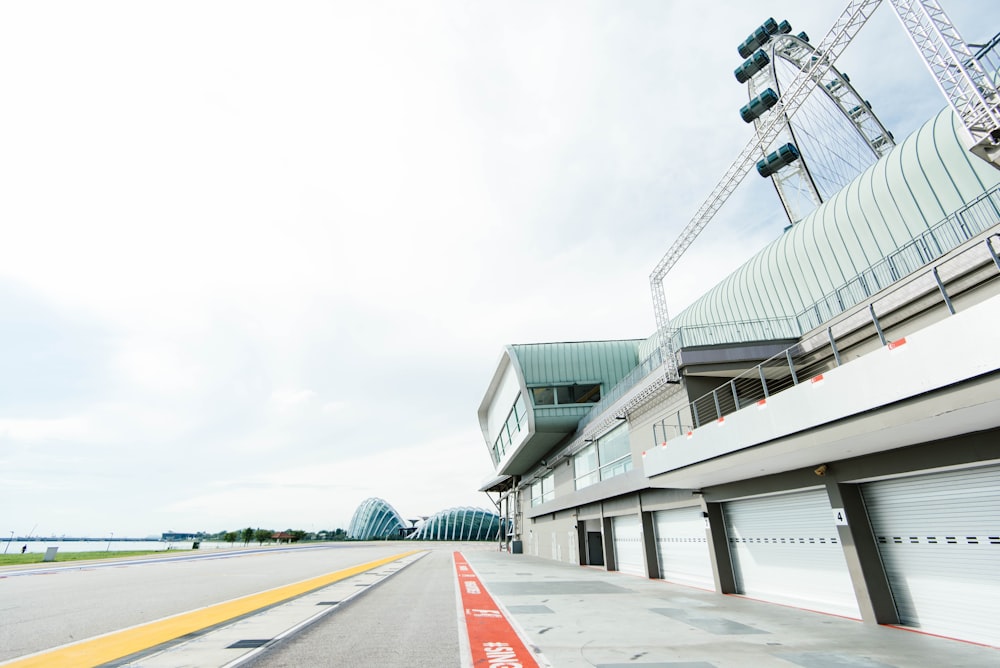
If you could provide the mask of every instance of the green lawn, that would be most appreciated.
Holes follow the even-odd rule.
[[[169,551],[164,550],[146,551],[107,551],[85,552],[57,552],[55,563],[80,560],[93,560],[154,554],[164,554],[185,551],[173,549]],[[44,553],[13,553],[11,554],[0,554],[0,566],[43,563]]]

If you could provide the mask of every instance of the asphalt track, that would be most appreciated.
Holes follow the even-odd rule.
[[[622,668],[634,666],[653,668],[907,668],[912,666],[993,667],[1000,665],[1000,649],[732,596],[666,582],[502,552],[490,544],[374,543],[210,558],[154,560],[50,569],[0,569],[0,660],[5,668],[35,666],[104,666],[114,668],[333,666],[392,668],[407,666],[521,668]]]
[[[193,554],[177,557],[83,564],[0,571],[0,661],[13,660],[11,667],[100,665],[180,637],[185,637],[378,567],[408,552],[406,544],[367,544],[336,547]]]
[[[178,666],[291,666],[314,665],[386,666],[469,666],[470,658],[487,665],[538,666],[458,548],[475,551],[489,548],[483,545],[435,545],[399,552],[412,544],[386,543],[208,553],[0,570],[0,665],[14,668],[104,666],[167,668]],[[393,587],[378,587],[392,577]]]

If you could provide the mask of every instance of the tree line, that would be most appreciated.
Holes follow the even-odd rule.
[[[347,539],[346,532],[340,528],[316,532],[288,529],[281,531],[270,529],[248,527],[234,531],[223,531],[206,536],[205,540],[233,543],[240,542],[245,546],[253,542],[263,545],[267,543],[295,543],[305,541],[339,541]]]

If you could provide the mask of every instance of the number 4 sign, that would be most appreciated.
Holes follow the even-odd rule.
[[[835,525],[842,526],[848,525],[847,517],[845,512],[843,508],[833,508],[833,514],[835,522]]]

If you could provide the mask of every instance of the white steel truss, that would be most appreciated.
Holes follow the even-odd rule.
[[[673,381],[679,379],[677,359],[671,344],[671,330],[664,286],[664,278],[750,171],[762,151],[772,144],[784,127],[785,120],[794,114],[878,7],[882,0],[852,0],[816,49],[817,59],[795,76],[753,138],[742,151],[652,272],[650,284],[657,328],[657,339],[664,356],[666,378]],[[936,0],[889,0],[948,101],[972,136],[974,153],[992,162],[1000,153],[1000,96]]]
[[[890,0],[897,15],[948,102],[972,136],[973,142],[972,151],[991,162],[995,160],[1000,139],[1000,98],[993,83],[936,0]]]

